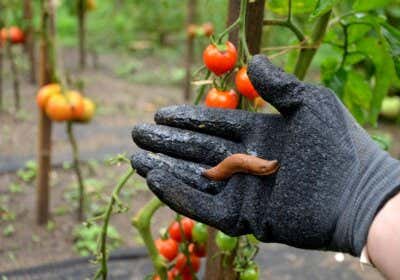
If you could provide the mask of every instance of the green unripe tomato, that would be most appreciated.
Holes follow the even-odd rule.
[[[236,246],[238,241],[237,238],[233,237],[230,236],[220,231],[218,231],[215,238],[216,244],[220,250],[225,252],[229,252],[235,249]]]
[[[400,116],[400,97],[395,96],[393,97],[385,97],[382,104],[381,113],[382,116],[388,119],[395,119]]]
[[[241,271],[239,280],[257,280],[259,279],[259,275],[258,270],[256,266],[252,266],[247,268],[242,272]]]
[[[208,233],[207,226],[201,223],[197,222],[194,226],[192,230],[192,237],[193,241],[198,242],[196,243],[202,244],[206,243],[208,238]]]

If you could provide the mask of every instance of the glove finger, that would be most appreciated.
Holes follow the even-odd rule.
[[[271,63],[265,55],[255,55],[249,64],[248,73],[250,80],[258,92],[264,99],[275,107],[283,114],[290,114],[291,111],[302,103],[303,98],[302,91],[305,85],[294,76],[285,72],[280,68]]]
[[[248,128],[256,114],[241,110],[233,110],[210,108],[195,106],[184,105],[180,106],[172,106],[163,108],[158,111],[155,116],[155,123],[196,131],[229,139],[240,140],[241,136]]]
[[[202,175],[203,170],[210,168],[209,166],[203,165],[174,158],[161,154],[157,154],[141,150],[132,156],[131,161],[132,167],[137,170],[138,174],[144,177],[146,177],[149,172],[154,169],[161,169],[167,171],[178,179],[183,181],[184,183],[201,191],[213,194],[219,193],[223,188],[226,183],[219,181],[213,181],[208,179]]]
[[[138,146],[144,149],[154,152],[163,153],[173,157],[211,165],[215,165],[230,155],[236,153],[240,152],[241,148],[240,144],[222,138],[194,132],[166,126],[145,124],[135,126],[132,132],[133,139]]]
[[[192,188],[168,172],[163,170],[155,169],[148,173],[147,180],[149,187],[157,197],[175,211],[195,220],[215,227],[231,234],[236,234],[234,223],[229,222],[229,215],[233,211],[229,211],[230,207],[216,196],[205,193]]]

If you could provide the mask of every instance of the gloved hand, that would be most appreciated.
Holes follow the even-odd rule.
[[[359,257],[366,242],[369,227],[378,211],[390,197],[400,190],[400,163],[380,149],[363,129],[358,125],[333,92],[323,87],[304,83],[271,64],[263,55],[253,57],[248,69],[250,79],[261,96],[280,111],[281,115],[254,113],[238,110],[211,109],[198,106],[174,106],[161,109],[155,115],[156,124],[137,125],[132,132],[133,138],[138,146],[151,152],[142,151],[132,156],[132,164],[142,176],[146,176],[149,187],[159,198],[174,210],[187,216],[210,225],[234,236],[252,233],[261,241],[282,243],[300,248],[342,251]],[[256,176],[245,174],[236,174],[226,181],[213,182],[201,175],[204,169],[217,164],[233,153],[247,153],[266,159],[279,161],[280,168],[274,176]]]

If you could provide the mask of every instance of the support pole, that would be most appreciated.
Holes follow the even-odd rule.
[[[39,110],[38,151],[38,167],[39,165],[37,184],[37,223],[41,225],[47,223],[49,218],[49,202],[50,198],[49,181],[49,176],[51,168],[51,139],[52,123],[43,110]],[[40,57],[40,76],[39,87],[55,81],[55,55],[54,50],[55,28],[55,9],[53,0],[41,0],[41,34]]]

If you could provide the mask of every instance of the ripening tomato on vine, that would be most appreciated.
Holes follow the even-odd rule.
[[[223,38],[234,28],[239,27],[239,38],[245,37],[244,30],[241,25],[243,19],[240,18],[226,30],[220,34],[217,38],[213,36],[210,37],[210,44],[204,50],[202,55],[204,66],[208,71],[209,75],[212,74],[212,87],[207,93],[205,99],[205,105],[208,107],[228,109],[235,109],[239,107],[243,109],[250,108],[256,109],[264,106],[258,99],[259,95],[252,84],[247,74],[247,67],[246,63],[250,58],[247,46],[246,40],[240,39],[237,47],[227,39],[224,43]],[[243,98],[247,100],[247,106],[244,106],[245,102],[242,102]],[[231,77],[234,73],[234,78]]]

